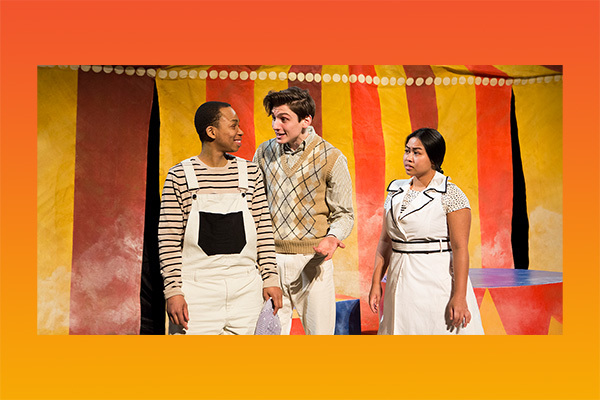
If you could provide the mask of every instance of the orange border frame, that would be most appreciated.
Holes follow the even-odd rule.
[[[486,399],[509,398],[599,398],[599,273],[598,269],[599,95],[599,1],[464,2],[338,1],[317,2],[269,1],[118,1],[0,1],[1,157],[1,379],[0,397],[8,399],[25,398],[142,398],[351,398]],[[466,338],[416,337],[214,337],[36,336],[36,162],[36,80],[36,64],[185,64],[564,64],[564,335]]]

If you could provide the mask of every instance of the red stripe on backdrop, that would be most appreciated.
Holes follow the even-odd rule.
[[[377,327],[378,320],[377,315],[371,312],[368,306],[368,298],[371,282],[373,263],[380,233],[383,216],[383,207],[385,188],[385,147],[381,123],[381,113],[379,97],[376,85],[363,84],[357,82],[350,85],[352,123],[355,164],[355,181],[357,210],[355,210],[355,225],[357,226],[358,242],[361,309],[363,330],[370,330]],[[349,66],[349,74],[376,76],[375,68],[371,66]]]
[[[482,77],[486,77],[484,76],[490,77],[507,78],[508,76],[507,74],[491,65],[466,65],[470,72],[476,75]]]
[[[489,291],[499,315],[507,335],[548,335],[551,317],[563,324],[562,299],[563,283],[499,288],[491,288]]]
[[[554,71],[557,72],[563,73],[563,66],[561,65],[541,65],[544,67]]]
[[[414,83],[406,88],[407,101],[411,123],[412,131],[422,128],[432,128],[437,129],[438,123],[438,112],[436,94],[434,85],[424,85],[418,86]],[[426,65],[403,65],[407,78],[412,78],[416,81],[417,78],[422,78],[425,80],[429,77],[436,79],[430,66]]]
[[[153,97],[154,79],[147,77],[88,72],[79,72],[78,85],[75,182],[74,205],[73,253],[70,307],[70,334],[138,334],[140,325],[140,290],[145,207],[147,151],[148,130]]]
[[[296,86],[300,88],[309,90],[311,96],[315,102],[316,106],[316,110],[312,125],[319,136],[322,136],[322,120],[321,81],[317,82],[313,79],[312,82],[307,82],[306,80],[300,81],[296,79],[295,81],[288,81],[289,87]],[[321,74],[322,66],[318,65],[293,65],[288,72],[304,73],[305,76],[308,73],[317,74]]]
[[[240,120],[240,126],[244,133],[242,140],[242,146],[234,155],[248,160],[252,160],[255,150],[254,104],[254,81],[250,79],[242,80],[238,77],[234,80],[229,77],[229,73],[232,71],[240,72],[245,71],[249,73],[257,67],[245,66],[213,66],[208,70],[209,74],[206,83],[206,101],[220,101],[229,103],[236,112]],[[213,79],[210,76],[211,71],[215,71],[219,74],[223,71],[227,71],[227,77],[223,80],[220,75]]]
[[[481,84],[476,86],[477,130],[479,211],[480,218],[482,267],[487,268],[514,268],[511,239],[513,183],[510,114],[511,100],[511,86],[486,86]],[[470,71],[486,75],[500,77],[507,77],[504,73],[491,66],[466,66]]]

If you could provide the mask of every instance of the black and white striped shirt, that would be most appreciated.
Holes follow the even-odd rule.
[[[166,178],[162,193],[160,217],[158,229],[159,254],[161,271],[164,281],[164,290],[165,298],[183,294],[181,290],[182,245],[186,226],[191,208],[192,200],[186,181],[183,166],[179,163],[170,169]],[[257,233],[257,262],[263,281],[263,287],[279,286],[279,279],[277,269],[272,224],[263,183],[262,175],[257,164],[248,161],[248,190],[246,194],[249,209],[254,219]],[[227,155],[229,160],[226,166],[222,167],[212,168],[197,160],[193,160],[193,165],[199,185],[198,193],[215,193],[238,192],[238,184],[237,161],[234,156]]]

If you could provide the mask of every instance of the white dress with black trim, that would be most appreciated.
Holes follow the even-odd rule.
[[[467,198],[456,186],[448,182],[449,178],[437,172],[426,189],[420,192],[410,191],[410,180],[396,180],[389,184],[385,207],[387,232],[391,240],[393,249],[387,274],[383,307],[378,334],[418,334],[422,335],[471,334],[484,334],[477,301],[469,278],[467,285],[467,304],[472,316],[471,322],[464,328],[454,328],[448,326],[446,309],[452,293],[452,254],[450,246],[446,214],[461,208],[469,207]]]

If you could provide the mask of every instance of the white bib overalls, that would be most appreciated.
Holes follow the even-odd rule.
[[[185,231],[182,253],[182,290],[188,306],[189,316],[188,328],[185,332],[180,325],[170,324],[170,334],[253,334],[256,323],[263,304],[262,291],[262,280],[256,265],[257,252],[255,223],[245,198],[248,187],[247,161],[237,157],[239,190],[234,193],[199,193],[198,184],[192,161],[199,162],[197,157],[182,161],[189,190],[192,194],[192,205]]]

